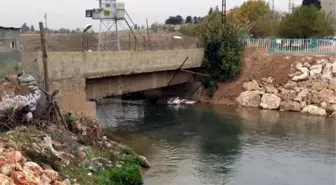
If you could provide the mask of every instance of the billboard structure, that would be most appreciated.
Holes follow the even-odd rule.
[[[91,18],[94,20],[100,20],[99,33],[98,51],[105,50],[112,50],[116,47],[119,52],[120,48],[120,42],[118,26],[118,22],[126,20],[125,19],[125,4],[123,3],[117,3],[116,0],[99,0],[99,8],[95,9],[88,10],[87,9],[85,13],[87,18]]]

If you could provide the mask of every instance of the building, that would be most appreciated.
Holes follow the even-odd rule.
[[[8,51],[19,50],[20,48],[20,44],[19,39],[20,41],[20,29],[22,28],[8,27],[0,26],[0,52],[3,51]]]
[[[17,72],[19,64],[21,60],[20,43],[20,28],[0,26],[0,78],[7,74],[13,73]]]
[[[335,19],[336,17],[336,0],[320,0],[321,2],[322,9],[329,15],[334,17]]]

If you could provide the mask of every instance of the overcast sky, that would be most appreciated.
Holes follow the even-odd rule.
[[[36,29],[39,21],[44,21],[44,13],[48,12],[48,27],[54,29],[62,27],[74,29],[83,27],[87,24],[93,24],[95,29],[98,29],[99,21],[94,21],[85,17],[85,10],[88,9],[98,8],[98,0],[15,0],[11,1],[7,0],[0,0],[0,26],[11,26],[20,27],[25,22],[29,25],[33,24]],[[184,17],[188,15],[197,16],[202,16],[206,15],[210,7],[221,6],[221,0],[139,0],[123,0],[126,10],[130,15],[134,22],[140,25],[144,25],[146,23],[145,19],[148,18],[149,24],[156,22],[163,23],[165,19],[171,15],[175,15],[179,14]],[[276,9],[280,10],[287,11],[288,7],[288,0],[274,0]],[[245,0],[227,0],[227,10],[242,4]],[[294,0],[295,4],[300,4],[302,0]],[[121,25],[123,28],[125,25]]]

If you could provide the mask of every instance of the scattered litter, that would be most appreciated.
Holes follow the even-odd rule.
[[[168,100],[167,104],[172,105],[188,104],[191,105],[191,104],[195,104],[197,102],[195,101],[184,99],[179,99],[179,97],[175,97],[177,98],[173,98],[169,100]]]

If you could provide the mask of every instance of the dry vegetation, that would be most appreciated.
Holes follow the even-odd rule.
[[[150,32],[150,41],[152,50],[161,50],[172,49],[173,43],[172,36],[178,35],[183,37],[183,41],[175,40],[174,45],[174,49],[185,49],[196,48],[200,46],[199,40],[193,37],[185,36],[180,33],[173,32],[169,33],[158,33]],[[46,39],[47,39],[48,51],[82,51],[81,37],[82,37],[81,33],[71,33],[69,34],[47,34]],[[21,44],[25,51],[35,51],[40,50],[41,47],[39,34],[22,34],[20,40],[21,38]],[[123,31],[125,32],[120,32],[120,36],[121,50],[134,50],[135,46],[135,40],[133,34],[127,31]],[[137,39],[136,46],[137,50],[146,50],[150,49],[148,35],[143,31],[137,31],[136,34]],[[84,37],[84,46],[86,50],[87,46],[90,50],[94,51],[98,49],[98,37],[99,37],[97,33],[89,33],[87,37]],[[114,38],[117,38],[112,34],[108,35],[102,35],[103,40],[109,40],[113,42],[103,44],[102,49],[112,49],[115,44]]]

